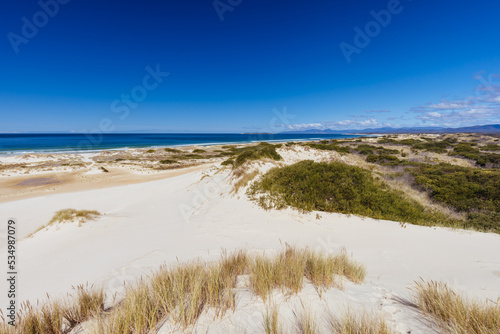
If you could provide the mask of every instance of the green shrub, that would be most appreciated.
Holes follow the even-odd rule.
[[[451,146],[449,141],[429,141],[427,142],[421,143],[417,143],[413,145],[412,144],[413,149],[423,150],[431,152],[439,153],[443,153],[447,152],[447,148]]]
[[[432,212],[416,202],[406,197],[404,193],[390,189],[385,183],[374,178],[369,171],[356,167],[337,162],[327,163],[317,163],[310,161],[303,161],[293,165],[271,170],[249,188],[249,196],[258,201],[261,206],[267,209],[273,208],[280,209],[290,206],[307,211],[315,210],[348,214],[355,214],[380,219],[384,219],[424,225],[440,224],[457,225],[458,223],[437,212]]]
[[[156,151],[154,149],[150,149],[145,152],[147,153],[153,153]]]
[[[168,148],[163,149],[167,152],[172,153],[181,153],[182,151],[177,149],[169,148]]]
[[[208,151],[201,149],[197,149],[193,150],[193,153],[205,153]]]
[[[308,146],[315,149],[322,150],[335,151],[341,153],[350,153],[350,151],[349,147],[345,146],[340,146],[335,143],[337,142],[332,142],[328,144],[326,144],[319,142],[321,143],[306,143],[305,146]]]
[[[165,159],[165,160],[158,161],[162,164],[173,164],[178,163],[178,161],[169,159]]]
[[[270,159],[278,161],[283,158],[275,151],[277,146],[268,143],[262,142],[257,145],[253,146],[248,146],[240,148],[231,147],[231,151],[233,155],[237,155],[234,159],[230,159],[226,160],[226,165],[231,163],[228,161],[233,161],[232,166],[236,168],[242,166],[246,162],[252,160]]]
[[[367,156],[366,161],[372,163],[378,163],[384,165],[391,165],[398,164],[401,162],[396,156],[385,154],[378,155],[372,154],[371,154]]]
[[[414,175],[416,184],[422,189],[428,192],[433,199],[450,206],[459,211],[467,214],[467,226],[475,228],[479,230],[492,230],[500,234],[500,170],[489,170],[474,168],[468,168],[446,164],[430,165],[422,164],[410,171]]]
[[[486,151],[500,151],[500,145],[493,144],[489,144],[487,145],[486,145],[482,147],[480,147],[481,150]]]
[[[197,154],[185,154],[183,155],[173,155],[172,157],[173,159],[182,160],[199,159],[206,159],[207,157]]]
[[[224,166],[230,165],[233,165],[234,163],[234,159],[229,159],[225,161],[220,164]]]
[[[490,153],[483,153],[478,149],[474,147],[471,143],[460,143],[455,146],[453,151],[449,154],[452,155],[461,156],[465,158],[470,159],[475,161],[478,166],[484,167],[488,164],[496,165],[500,165],[500,154]]]

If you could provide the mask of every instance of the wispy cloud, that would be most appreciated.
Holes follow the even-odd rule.
[[[324,130],[330,129],[335,130],[361,129],[372,127],[380,127],[378,122],[375,118],[371,118],[365,120],[353,119],[338,121],[327,121],[315,123],[292,124],[287,126],[287,130],[294,130],[301,131],[313,129]]]
[[[442,100],[436,103],[429,103],[411,108],[411,112],[419,114],[415,117],[424,123],[429,124],[451,126],[464,126],[491,123],[496,123],[500,121],[500,82],[496,82],[497,75],[490,75],[486,80],[480,74],[475,77],[481,84],[477,86],[474,92],[474,96],[470,96],[462,99]]]
[[[367,110],[364,112],[369,113],[388,113],[392,111],[388,110]]]

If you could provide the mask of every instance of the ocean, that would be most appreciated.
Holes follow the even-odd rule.
[[[334,139],[360,137],[356,135],[320,134],[207,134],[199,133],[139,134],[133,134],[0,134],[0,155],[16,155],[30,153],[63,153],[86,152],[105,150],[114,150],[132,148],[141,148],[167,146],[234,144],[258,142],[264,141],[269,142],[302,141],[321,139]]]

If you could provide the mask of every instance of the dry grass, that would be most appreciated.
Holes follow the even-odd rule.
[[[330,314],[328,318],[328,324],[330,332],[334,334],[392,334],[393,332],[388,326],[383,317],[365,313],[358,315],[348,311],[340,319]]]
[[[239,189],[248,185],[248,183],[252,181],[255,177],[259,175],[259,171],[258,170],[254,170],[251,172],[239,172],[239,180],[234,184],[233,191],[234,193],[238,193]],[[236,172],[234,175],[237,176]]]
[[[124,298],[108,318],[101,318],[97,326],[97,333],[143,333],[156,330],[163,320],[168,320],[185,328],[194,325],[205,308],[211,308],[216,311],[216,316],[222,316],[229,310],[235,310],[235,297],[232,290],[236,281],[237,276],[242,274],[246,268],[247,256],[244,250],[230,254],[224,253],[220,261],[213,263],[194,262],[171,268],[163,267],[148,279],[140,282],[134,287],[127,290]]]
[[[102,214],[95,210],[84,210],[68,209],[64,209],[56,212],[52,219],[49,221],[48,225],[70,221],[77,220],[81,222],[84,222],[88,220],[94,219]]]
[[[89,220],[92,220],[102,215],[101,213],[95,210],[84,210],[68,209],[64,209],[56,212],[52,218],[47,224],[40,227],[32,233],[27,236],[28,238],[47,227],[57,224],[75,221],[78,221],[80,225],[84,223]]]
[[[110,310],[104,311],[105,295],[102,290],[89,289],[82,286],[76,286],[74,300],[70,305],[52,301],[39,308],[35,308],[25,305],[16,330],[0,330],[0,333],[44,333],[55,334],[62,333],[89,319],[95,319],[92,323],[94,332],[99,333],[141,333],[156,332],[166,321],[185,329],[194,325],[202,313],[209,309],[214,312],[215,317],[221,317],[228,311],[234,311],[236,305],[234,288],[239,275],[249,275],[251,288],[266,301],[273,289],[279,288],[289,293],[298,293],[303,287],[304,279],[308,278],[316,286],[331,287],[333,280],[328,276],[342,276],[355,282],[361,282],[364,277],[364,268],[348,258],[344,252],[338,255],[321,255],[307,249],[297,249],[293,247],[287,247],[274,257],[250,256],[244,251],[229,253],[224,252],[220,260],[212,262],[195,261],[172,267],[164,266],[149,276],[126,288],[123,298]],[[275,307],[267,312],[264,323],[271,333],[283,332],[278,321],[278,309]],[[302,322],[303,333],[314,333],[315,323],[310,315],[306,315]]]
[[[356,283],[361,283],[364,279],[366,272],[363,266],[355,262],[346,255],[345,251],[337,255],[329,254],[327,255],[312,251],[308,249],[298,250],[293,247],[288,247],[274,258],[259,256],[249,263],[250,282],[255,292],[265,300],[269,297],[272,290],[276,288],[281,287],[285,292],[292,293],[297,293],[302,289],[304,278],[308,278],[315,287],[327,289],[334,286],[335,280],[339,280],[337,286],[341,288],[341,278],[344,277]]]
[[[432,281],[428,282],[422,280],[414,284],[413,291],[413,296],[415,304],[426,314],[430,316],[436,320],[443,331],[450,333],[471,334],[487,334],[500,333],[500,305],[483,303],[473,300],[466,299],[452,289],[448,287],[446,283]]]
[[[73,289],[76,291],[76,301],[66,308],[64,312],[64,317],[68,322],[70,327],[73,327],[95,316],[104,311],[104,305],[105,295],[103,289],[93,289],[93,286],[89,289],[81,285],[80,285]]]
[[[66,333],[78,324],[98,315],[103,312],[104,298],[104,294],[102,290],[95,290],[92,288],[86,288],[79,285],[76,289],[77,292],[76,299],[69,303],[65,303],[58,301],[50,301],[40,307],[34,307],[28,303],[22,304],[17,318],[15,327],[4,324],[0,329],[0,334],[38,334],[42,333],[47,334],[59,334]]]
[[[318,333],[318,326],[315,317],[312,312],[309,308],[305,308],[299,316],[296,316],[296,329],[295,333],[300,334],[314,334]]]
[[[283,333],[283,329],[281,324],[279,321],[279,307],[275,304],[270,307],[267,307],[266,312],[264,316],[264,323],[263,323],[266,334],[281,334]]]

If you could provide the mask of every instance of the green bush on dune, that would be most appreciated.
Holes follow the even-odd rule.
[[[348,214],[355,214],[374,218],[391,220],[422,225],[448,225],[459,226],[461,222],[452,220],[439,212],[430,211],[420,204],[408,198],[404,193],[390,189],[385,183],[374,178],[369,171],[356,167],[337,162],[327,163],[317,163],[310,161],[303,161],[293,165],[272,169],[249,188],[249,195],[267,209],[273,208],[281,209],[289,206],[307,211],[315,210]]]
[[[442,163],[438,165],[430,165],[422,164],[417,167],[410,170],[411,174],[415,177],[416,184],[422,189],[428,192],[431,197],[435,200],[450,206],[459,211],[467,214],[467,220],[466,225],[479,230],[491,230],[500,234],[500,170],[496,169],[485,169],[461,167]]]
[[[277,145],[273,145],[265,142],[262,142],[257,145],[253,146],[249,146],[240,148],[230,147],[231,151],[237,157],[226,160],[223,164],[224,165],[232,164],[234,168],[240,167],[246,162],[252,160],[270,159],[278,161],[283,158],[276,152]]]

